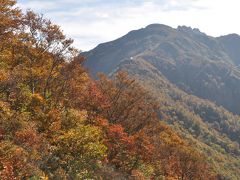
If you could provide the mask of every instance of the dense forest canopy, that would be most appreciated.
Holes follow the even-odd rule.
[[[92,79],[82,64],[85,60],[72,45],[73,40],[66,37],[57,25],[30,10],[25,13],[21,9],[17,8],[15,0],[0,0],[0,131],[0,179],[6,180],[11,179],[179,179],[183,180],[202,179],[219,179],[223,178],[220,172],[204,153],[200,151],[181,134],[159,119],[159,104],[141,84],[138,80],[124,72],[120,71],[110,78],[102,74],[97,81]]]

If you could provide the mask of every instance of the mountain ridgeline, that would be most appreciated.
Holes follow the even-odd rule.
[[[209,37],[197,30],[185,27],[175,29],[162,25],[151,25],[143,29],[131,32],[125,36],[112,42],[103,44],[91,51],[83,53],[88,60],[78,54],[78,50],[72,45],[73,41],[65,36],[59,26],[30,10],[24,12],[16,6],[16,0],[0,0],[0,161],[0,180],[25,179],[45,179],[53,180],[57,179],[146,180],[240,180],[240,155],[239,76],[239,54],[238,50],[239,38],[236,34],[217,38]],[[92,79],[84,65],[90,69],[95,77],[98,72],[105,72],[108,76],[100,74],[98,79]]]
[[[118,71],[125,71],[139,81],[142,86],[147,90],[158,106],[158,115],[161,120],[171,125],[180,135],[186,139],[198,149],[208,156],[216,171],[227,179],[240,179],[240,152],[239,148],[240,140],[240,63],[240,36],[236,34],[232,34],[215,38],[207,35],[196,29],[184,26],[180,26],[176,29],[160,24],[153,24],[144,28],[132,31],[120,38],[113,41],[101,44],[92,50],[80,54],[86,57],[85,65],[89,70],[93,77],[97,77],[99,71],[111,76]]]
[[[188,93],[204,99],[208,99],[236,114],[240,114],[240,83],[240,73],[237,67],[240,63],[240,36],[233,34],[216,38],[210,37],[196,29],[191,29],[190,27],[180,26],[176,29],[164,25],[154,24],[139,30],[132,31],[123,37],[111,42],[102,44],[87,53],[82,53],[87,57],[86,65],[95,76],[97,72],[103,72],[108,74],[115,70],[125,63],[133,63],[141,59],[155,67],[157,71],[164,75],[168,80],[182,90]]]

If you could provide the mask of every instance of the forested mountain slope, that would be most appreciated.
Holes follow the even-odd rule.
[[[225,108],[234,113],[240,113],[240,85],[240,72],[238,67],[239,37],[236,35],[223,36],[219,38],[215,38],[208,36],[197,29],[192,29],[188,27],[181,26],[176,29],[163,25],[158,24],[154,24],[139,30],[132,31],[126,35],[114,41],[102,44],[90,51],[82,54],[87,57],[86,67],[89,67],[94,75],[98,72],[103,72],[108,74],[115,70],[119,64],[127,60],[143,59],[152,65],[159,71],[172,83],[189,94],[195,95],[201,98],[208,99]]]
[[[111,79],[103,75],[97,80],[92,79],[82,65],[84,58],[78,55],[78,51],[72,46],[73,40],[67,38],[57,25],[30,10],[23,12],[16,6],[16,0],[0,0],[0,134],[0,180],[25,179],[81,179],[120,179],[124,180],[147,179],[180,179],[184,180],[201,179],[208,179],[212,180],[221,178],[225,176],[236,178],[238,172],[236,168],[237,159],[232,156],[228,157],[229,151],[237,157],[239,153],[236,148],[237,144],[231,143],[235,136],[231,128],[234,121],[225,120],[229,124],[224,141],[217,131],[215,136],[205,128],[206,133],[199,133],[199,135],[209,134],[209,143],[213,142],[211,138],[216,136],[215,144],[220,143],[216,152],[226,153],[226,156],[217,156],[223,158],[220,163],[232,162],[232,167],[224,169],[223,174],[219,169],[220,165],[215,165],[208,157],[204,150],[197,148],[202,143],[190,144],[196,141],[194,134],[184,138],[184,131],[176,131],[158,118],[168,119],[167,114],[171,115],[171,122],[176,121],[170,113],[174,112],[166,105],[162,112],[158,109],[159,104],[140,83],[140,75],[137,80],[123,72],[116,73]],[[203,147],[211,152],[215,151],[203,143]],[[166,86],[172,86],[166,81]]]
[[[131,32],[121,38],[111,42],[101,44],[91,51],[82,53],[86,58],[85,66],[88,67],[89,71],[96,77],[97,72],[102,71],[110,76],[119,70],[126,71],[132,76],[136,78],[150,93],[152,97],[158,104],[158,116],[173,127],[180,134],[209,157],[209,161],[213,163],[218,173],[223,174],[228,179],[239,179],[240,175],[240,153],[239,149],[240,139],[240,117],[237,115],[240,111],[240,72],[238,68],[237,51],[238,46],[230,46],[233,38],[236,45],[238,42],[238,36],[234,35],[225,36],[218,38],[210,37],[196,29],[192,29],[184,26],[176,29],[163,25],[154,24],[142,29]]]

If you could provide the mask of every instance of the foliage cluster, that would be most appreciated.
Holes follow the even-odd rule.
[[[134,80],[124,73],[120,72],[111,80],[102,75],[98,81],[92,80],[82,66],[83,58],[78,56],[77,52],[72,46],[72,40],[66,38],[58,26],[31,11],[24,13],[14,6],[16,2],[12,0],[0,0],[0,96],[0,179],[9,179],[112,179],[116,178],[135,179],[183,179],[215,179],[216,177],[204,156],[187,143],[168,126],[160,122],[157,118],[155,105],[148,95],[147,91]]]

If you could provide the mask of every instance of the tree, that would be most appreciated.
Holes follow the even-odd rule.
[[[12,0],[0,0],[0,88],[0,179],[81,179],[92,178],[99,179],[107,177],[111,172],[118,177],[159,178],[160,176],[168,178],[194,179],[198,176],[204,178],[208,171],[200,172],[207,167],[201,155],[192,149],[169,127],[158,121],[154,100],[150,98],[147,91],[135,80],[121,71],[110,79],[102,75],[99,81],[92,80],[82,66],[84,59],[78,55],[72,45],[72,40],[67,38],[57,25],[37,14],[32,11],[28,11],[24,14],[14,6],[16,2]],[[110,169],[110,173],[105,172]]]
[[[147,91],[143,87],[138,84],[138,82],[123,72],[119,72],[114,76],[112,81],[108,79],[102,74],[98,83],[99,88],[103,94],[107,99],[109,106],[104,113],[105,118],[111,121],[109,122],[122,124],[125,129],[131,134],[132,133],[137,132],[142,129],[151,121],[156,120],[156,116],[154,103],[149,96]]]
[[[91,178],[96,177],[96,171],[101,167],[101,161],[105,159],[106,153],[106,147],[103,143],[103,135],[100,128],[96,126],[84,125],[84,122],[80,123],[81,122],[77,122],[76,126],[62,133],[57,137],[55,137],[55,147],[50,158],[49,157],[48,163],[58,164],[53,169],[54,165],[50,164],[49,167],[52,168],[51,171],[55,172],[61,169],[66,173],[66,177],[72,179],[76,179]]]

